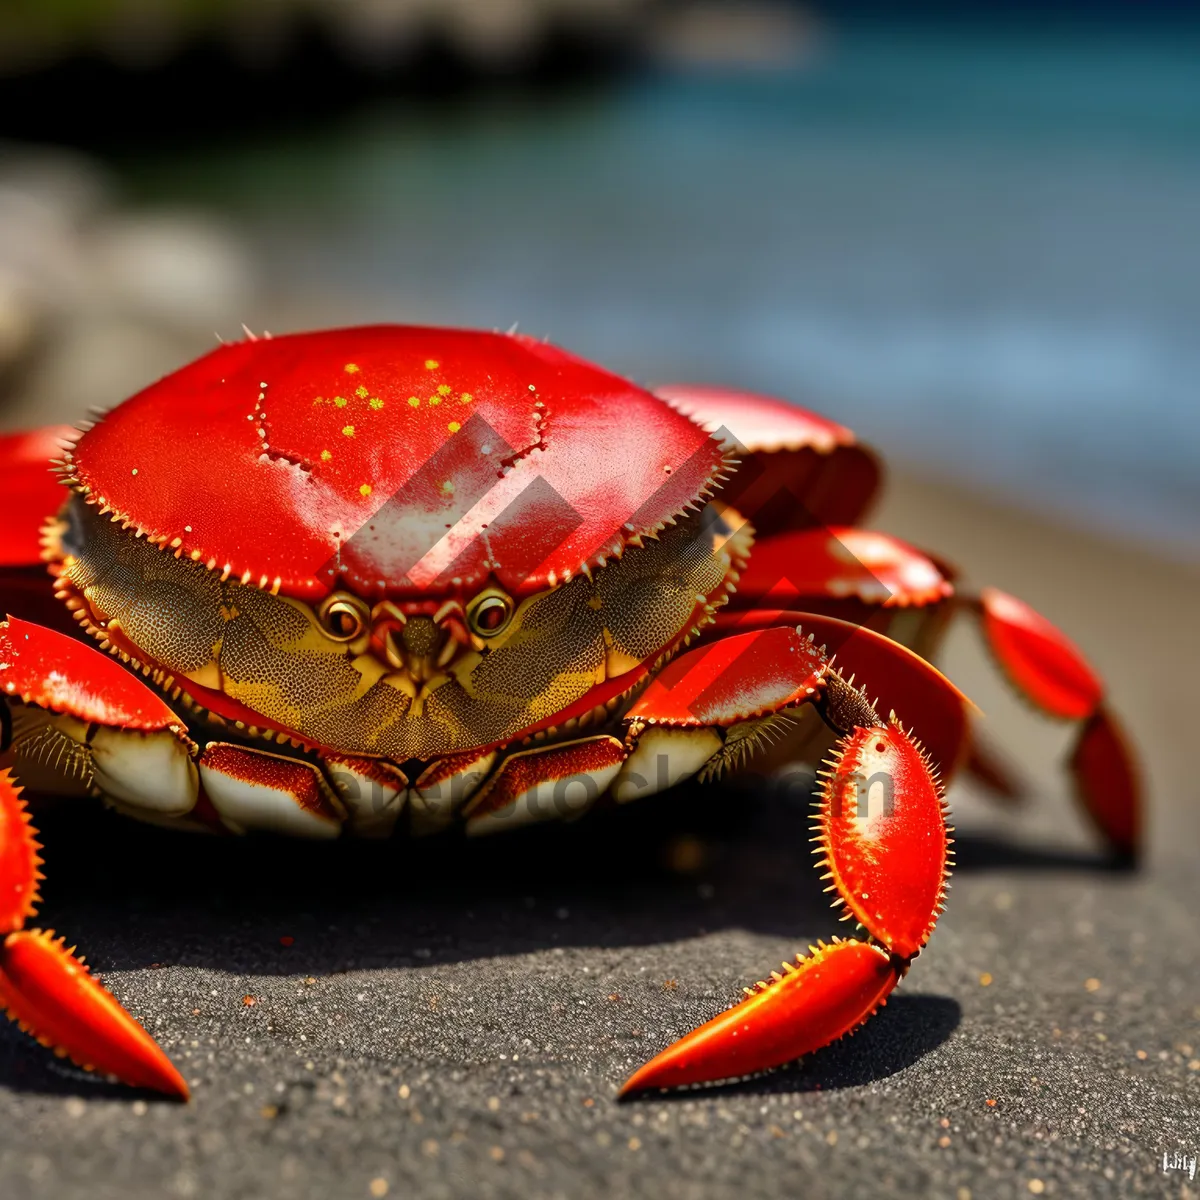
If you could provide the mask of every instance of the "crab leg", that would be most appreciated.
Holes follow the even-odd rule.
[[[36,910],[41,861],[40,849],[19,787],[10,769],[0,770],[0,936],[0,1003],[15,1022],[59,1055],[132,1084],[187,1099],[187,1084],[154,1040],[90,974],[83,962],[52,933],[24,927]],[[94,649],[58,633],[14,619],[0,625],[0,712],[7,714],[6,704],[17,703],[23,713],[45,715],[36,737],[61,738],[63,753],[87,756],[90,752],[70,734],[100,726],[118,729],[154,748],[155,763],[163,761],[156,739],[181,737],[179,722],[162,701],[131,674]],[[0,749],[11,735],[12,725],[6,722]]]
[[[936,576],[948,587],[954,580],[946,566],[887,536],[843,528],[857,523],[877,489],[881,471],[875,457],[843,426],[784,401],[732,390],[674,383],[656,389],[660,396],[722,438],[744,463],[723,498],[753,523],[759,539],[731,607],[804,608],[867,623],[926,656],[933,654],[953,610],[962,603],[979,615],[987,642],[1006,675],[1025,699],[1049,716],[1081,722],[1068,765],[1079,802],[1120,859],[1135,861],[1141,845],[1141,786],[1133,753],[1120,725],[1104,702],[1104,688],[1082,654],[1060,631],[1024,603],[995,589],[942,604]],[[1018,789],[982,747],[968,747],[963,756],[966,767],[996,794],[1011,797]]]
[[[886,633],[928,658],[936,651],[947,622],[957,607],[975,613],[991,653],[1019,695],[1049,717],[1081,723],[1068,763],[1078,800],[1120,859],[1136,859],[1141,839],[1140,788],[1134,757],[1119,723],[1105,703],[1105,686],[1079,649],[1059,629],[1019,599],[993,588],[984,588],[977,597],[956,593],[948,568],[890,535],[852,528],[829,528],[775,534],[762,540],[741,577],[732,608],[804,607],[847,618]],[[995,793],[1012,798],[1018,790],[999,761],[994,761],[977,742],[964,755],[967,767]]]
[[[1131,750],[1119,722],[1106,705],[1104,685],[1079,648],[1063,632],[1024,602],[996,588],[984,588],[977,597],[967,601],[979,620],[987,645],[1011,684],[1024,699],[1050,717],[1081,723],[1068,764],[1080,803],[1120,858],[1132,861],[1139,855],[1141,832],[1141,787]]]
[[[864,928],[868,939],[821,943],[810,956],[785,964],[735,1007],[679,1040],[637,1071],[624,1085],[622,1093],[720,1080],[778,1066],[852,1032],[881,1005],[929,938],[943,903],[949,859],[942,788],[928,754],[893,716],[884,722],[867,699],[832,669],[824,649],[802,632],[810,626],[824,634],[854,635],[838,652],[857,647],[857,660],[887,667],[891,686],[929,699],[941,692],[933,712],[962,715],[962,695],[922,660],[871,631],[808,614],[786,614],[801,621],[799,627],[786,625],[781,614],[761,614],[764,627],[725,637],[682,655],[654,680],[627,716],[634,734],[644,725],[683,735],[716,726],[732,731],[807,702],[817,704],[826,721],[841,733],[820,789],[816,840],[826,874],[846,913]],[[781,676],[790,662],[793,686],[785,692]]]
[[[8,612],[67,631],[73,626],[69,615],[55,599],[52,581],[43,563],[43,531],[49,519],[61,508],[68,492],[54,476],[50,460],[61,457],[64,446],[78,436],[78,431],[67,427],[51,427],[26,433],[0,435],[0,619]]]
[[[657,395],[699,423],[741,461],[739,471],[720,497],[752,521],[759,537],[787,530],[801,530],[856,523],[869,507],[879,488],[883,469],[874,453],[857,441],[853,431],[822,416],[778,399],[720,387],[671,383],[654,388]]]
[[[868,687],[880,711],[919,713],[929,755],[947,781],[962,761],[967,749],[968,714],[976,709],[973,703],[927,660],[902,644],[867,627],[821,613],[771,609],[742,612],[719,611],[712,626],[715,635],[799,624],[827,648],[830,656],[836,663],[839,675]]]
[[[23,433],[0,435],[0,511],[4,518],[0,528],[0,568],[35,566],[42,562],[41,535],[44,524],[62,505],[69,493],[53,474],[51,460],[61,458],[65,447],[73,443],[80,433],[71,427],[56,426]]]

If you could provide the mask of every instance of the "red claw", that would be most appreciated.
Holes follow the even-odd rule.
[[[783,964],[784,973],[774,972],[770,983],[763,983],[742,1002],[680,1039],[634,1073],[620,1090],[623,1097],[647,1089],[672,1087],[737,1077],[781,1065],[824,1046],[857,1028],[883,1003],[900,978],[902,967],[880,949],[854,940],[819,946],[810,958]]]
[[[814,695],[828,666],[825,654],[800,626],[780,626],[728,636],[688,651],[675,659],[657,675],[627,714],[632,718],[646,718],[662,724],[695,725],[749,718],[779,709]]]
[[[84,964],[49,933],[36,930],[10,933],[0,953],[0,1001],[14,1020],[61,1056],[68,1056],[80,1066],[115,1076],[130,1085],[152,1089],[187,1100],[190,1092],[185,1081],[153,1039],[89,973]]]
[[[926,750],[945,780],[949,780],[957,766],[966,744],[967,713],[976,707],[953,683],[927,661],[902,645],[866,627],[817,613],[777,610],[719,611],[712,628],[720,634],[791,624],[815,635],[817,645],[824,645],[840,674],[867,684],[879,712],[919,713]]]
[[[40,871],[39,846],[18,787],[8,771],[0,772],[0,930],[8,933],[0,948],[0,1004],[22,1028],[61,1056],[68,1056],[80,1066],[110,1074],[131,1085],[149,1088],[187,1099],[188,1085],[152,1038],[88,972],[86,966],[49,933],[20,928],[35,909]]]
[[[42,878],[39,868],[42,862],[39,853],[40,848],[24,800],[9,771],[0,771],[0,933],[7,933],[21,928],[35,910],[38,900],[38,883]]]
[[[824,785],[817,828],[827,874],[849,912],[876,938],[902,959],[913,957],[928,939],[942,907],[949,855],[940,787],[919,744],[895,722],[885,727],[860,728],[840,741]]]

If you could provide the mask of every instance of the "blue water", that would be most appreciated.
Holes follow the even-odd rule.
[[[1064,515],[1200,556],[1200,35],[1132,30],[986,33],[872,28],[836,35],[822,54],[792,70],[762,73],[660,71],[569,102],[482,101],[437,114],[396,103],[316,131],[142,168],[142,185],[159,194],[215,198],[241,216],[280,289],[303,299],[305,315],[331,321],[390,318],[523,327],[642,379],[712,379],[797,398],[854,426],[894,457]]]

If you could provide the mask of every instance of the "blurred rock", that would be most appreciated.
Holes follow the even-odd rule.
[[[109,407],[149,381],[214,344],[214,331],[235,329],[251,312],[257,291],[250,254],[233,231],[204,213],[169,210],[128,211],[117,206],[112,185],[105,174],[79,155],[9,148],[0,160],[0,425],[8,427],[75,418],[84,407]]]
[[[470,62],[487,69],[518,67],[540,41],[553,30],[610,32],[619,25],[632,30],[633,19],[663,5],[652,0],[257,0],[252,6],[221,0],[102,0],[66,11],[60,6],[27,3],[7,17],[0,33],[0,75],[43,69],[73,57],[100,55],[119,67],[138,70],[162,68],[194,42],[220,40],[246,64],[274,61],[281,46],[314,27],[367,65],[406,59],[411,49],[434,37],[443,37]]]
[[[0,373],[19,361],[28,353],[32,346],[37,325],[37,305],[30,296],[24,282],[16,273],[0,270]]]
[[[57,322],[35,363],[0,412],[4,426],[27,427],[58,421],[75,422],[81,412],[107,409],[217,343],[210,331],[206,341],[141,321],[94,311],[65,316]]]
[[[652,55],[671,64],[692,67],[756,68],[775,69],[795,67],[819,49],[820,28],[816,16],[780,0],[748,0],[735,4],[714,0],[696,0],[665,9],[652,24],[647,46]]]
[[[64,154],[21,153],[9,147],[0,162],[0,377],[7,378],[33,352],[39,335],[58,310],[78,304],[85,288],[81,229],[105,199],[108,189],[104,177],[80,158]]]
[[[115,304],[134,318],[155,314],[157,320],[186,330],[199,325],[213,327],[227,323],[232,315],[245,312],[253,286],[246,249],[225,228],[207,215],[181,212],[116,213],[96,230],[91,241],[92,287],[105,308]]]

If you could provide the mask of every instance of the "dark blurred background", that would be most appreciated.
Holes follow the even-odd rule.
[[[1200,557],[1200,337],[1200,24],[1193,4],[800,4],[696,0],[4,0],[0,27],[0,426],[26,425],[106,406],[247,325],[258,331],[386,319],[524,328],[640,379],[709,379],[785,395],[848,422],[915,474],[966,484],[1032,511],[1194,560]]]
[[[1200,14],[1184,3],[799,3],[717,0],[0,0],[0,429],[84,417],[248,327],[258,332],[382,320],[522,327],[641,380],[704,379],[787,395],[852,425],[887,453],[893,482],[873,523],[956,560],[976,579],[1016,591],[1070,631],[1108,680],[1146,773],[1148,854],[1142,871],[1110,872],[1059,768],[1075,730],[1040,720],[1008,693],[965,623],[952,628],[942,664],[987,714],[986,735],[1023,784],[1027,803],[998,806],[960,776],[952,793],[959,865],[948,911],[900,997],[858,1038],[771,1079],[671,1103],[617,1106],[608,1098],[638,1060],[714,1012],[766,965],[837,928],[807,862],[807,814],[757,791],[682,793],[510,844],[410,851],[346,845],[331,869],[296,847],[221,850],[63,815],[48,840],[47,923],[68,931],[194,1081],[197,1103],[183,1110],[91,1096],[16,1033],[0,1037],[0,1191],[6,1200],[122,1197],[381,1197],[746,1196],[828,1196],[1120,1197],[1194,1194],[1159,1165],[1167,1151],[1193,1154],[1200,1111],[1196,593],[1200,564]]]

